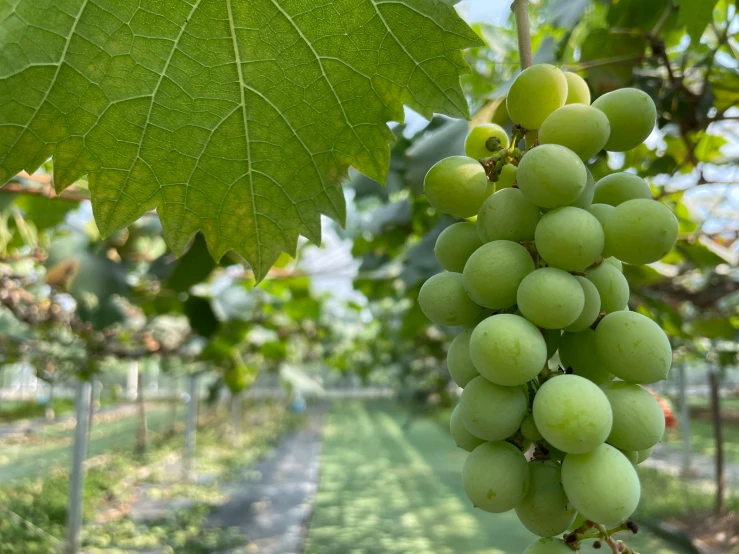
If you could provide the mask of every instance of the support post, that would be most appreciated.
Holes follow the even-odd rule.
[[[196,443],[198,395],[198,374],[193,374],[188,377],[189,381],[189,396],[186,419],[185,452],[183,464],[186,480],[194,480],[195,476],[194,463]]]
[[[67,515],[67,543],[66,550],[67,554],[78,554],[80,550],[80,537],[83,515],[84,469],[84,463],[87,455],[88,437],[88,430],[91,396],[91,383],[88,381],[78,380],[76,391],[76,424],[74,436],[72,464],[70,475],[69,501]]]
[[[514,0],[511,8],[514,13],[516,21],[519,54],[521,71],[529,67],[533,64],[533,55],[532,55],[528,8],[528,0]]]
[[[719,373],[716,369],[712,369],[710,373],[711,409],[714,428],[716,452],[715,457],[716,479],[716,499],[715,510],[716,514],[722,514],[724,509],[725,483],[724,461],[723,448],[722,425],[720,407],[720,397],[719,393],[720,385],[720,377]]]
[[[681,363],[678,367],[679,402],[680,418],[679,424],[682,436],[682,462],[681,475],[688,476],[692,474],[691,461],[691,453],[690,415],[687,394],[687,381],[685,365]]]

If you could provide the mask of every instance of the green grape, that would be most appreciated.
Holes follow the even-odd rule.
[[[464,490],[475,507],[493,513],[500,513],[508,511],[518,505],[528,490],[530,478],[528,465],[524,456],[514,445],[501,441],[484,443],[476,448],[468,455],[463,467],[462,474]]]
[[[626,201],[634,199],[652,199],[651,191],[648,184],[640,176],[626,172],[619,172],[605,176],[596,183],[593,201],[595,203],[611,205],[615,207]]]
[[[590,266],[601,258],[604,242],[604,235],[602,227],[597,219],[587,211],[579,208],[568,206],[552,210],[542,217],[535,231],[535,243],[538,253],[550,266],[570,271],[580,271]]]
[[[672,353],[670,343],[664,332],[654,321],[639,313],[627,311],[620,311],[609,314],[600,321],[595,332],[596,353],[609,371],[622,380],[643,384],[651,384],[666,378],[671,365]]]
[[[488,180],[487,182],[487,186],[485,195],[485,199],[486,199],[493,194],[496,190],[496,182],[495,182]]]
[[[613,524],[620,523],[631,515],[637,506],[640,498],[640,485],[638,476],[634,467],[624,455],[615,448],[607,444],[602,444],[591,452],[579,454],[567,454],[562,465],[562,482],[567,497],[581,515],[590,520],[604,524]]]
[[[547,346],[547,359],[552,358],[557,351],[561,340],[562,333],[560,329],[543,329],[542,333]]]
[[[506,188],[497,192],[485,200],[479,212],[476,224],[480,239],[484,242],[489,242],[497,240],[508,240],[516,242],[533,240],[536,227],[541,217],[540,208],[526,199],[521,191],[516,188]]]
[[[529,150],[535,147],[538,143],[538,129],[533,129],[525,132],[524,136],[525,146],[526,150]]]
[[[620,152],[627,151],[641,144],[651,133],[655,125],[656,115],[656,107],[649,95],[640,90],[632,88],[622,88],[603,95],[594,101],[592,106],[604,112],[612,126],[609,139],[605,146],[605,150]]]
[[[464,156],[451,156],[438,162],[429,170],[424,179],[424,192],[430,204],[439,211],[461,218],[471,217],[477,213],[485,197],[487,186],[487,178],[483,167],[477,160]]]
[[[607,204],[593,203],[586,209],[598,219],[604,229],[606,222],[611,216],[615,212],[615,207]]]
[[[464,147],[466,156],[478,160],[489,157],[495,152],[509,147],[509,139],[505,130],[501,126],[494,123],[484,123],[474,127],[466,137]],[[498,146],[495,150],[490,150],[487,143],[490,138],[496,138]]]
[[[562,329],[574,323],[580,315],[584,307],[584,295],[582,287],[574,277],[565,271],[554,268],[541,268],[527,275],[520,284],[517,294],[517,301],[518,307],[524,317],[539,327],[547,329]]]
[[[577,513],[565,494],[561,481],[561,469],[560,464],[552,460],[535,460],[529,463],[530,477],[530,484],[526,494],[519,505],[515,507],[516,514],[523,525],[531,532],[542,537],[551,537],[565,532],[574,521]]]
[[[475,324],[478,320],[482,313],[482,308],[473,302],[464,290],[464,278],[461,273],[443,272],[433,276],[426,281],[420,289],[418,299],[419,305],[424,314],[433,322],[442,325],[467,327]]]
[[[515,242],[504,240],[497,240],[483,245],[472,254],[466,264],[463,272],[465,289],[470,298],[479,305],[493,309],[504,309],[516,304],[516,292],[519,285],[525,276],[534,271],[535,265],[530,253],[522,246]]]
[[[573,550],[560,538],[542,538],[529,545],[523,553],[524,554],[572,554]]]
[[[636,199],[627,201],[617,206],[604,227],[607,252],[626,263],[635,264],[646,264],[658,261],[666,255],[676,243],[678,232],[678,225],[676,217],[668,207],[658,201],[643,199]]]
[[[637,465],[638,463],[638,452],[636,451],[632,451],[619,449],[619,450],[629,461],[633,465]]]
[[[638,457],[637,464],[640,464],[649,458],[652,454],[656,446],[652,446],[652,447],[642,450],[637,451]]]
[[[485,442],[485,441],[476,437],[467,430],[463,423],[461,418],[459,405],[456,405],[452,413],[450,419],[450,432],[455,443],[458,447],[469,452],[473,451],[476,447]]]
[[[564,105],[568,94],[567,79],[560,69],[550,64],[538,64],[530,67],[521,72],[514,80],[508,92],[506,103],[508,113],[511,120],[526,129],[538,129],[550,113]]]
[[[584,164],[574,152],[562,146],[554,144],[544,144],[530,150],[522,157],[517,170],[517,179],[519,188],[529,201],[543,208],[554,208],[567,205],[576,201],[583,191],[587,182],[587,173]]]
[[[561,462],[565,457],[567,453],[560,450],[547,443],[546,446],[548,450],[549,456],[553,459]]]
[[[585,187],[579,197],[575,201],[570,204],[570,206],[587,210],[591,206],[593,199],[595,187],[595,182],[590,170],[586,168],[587,179]]]
[[[607,370],[596,354],[595,341],[595,331],[591,329],[586,329],[580,332],[574,333],[567,332],[562,335],[559,350],[560,359],[564,368],[572,368],[574,374],[588,379],[599,386],[613,380],[614,375]]]
[[[564,72],[564,74],[568,84],[568,93],[566,101],[566,104],[583,104],[590,105],[591,101],[591,97],[589,88],[585,80],[578,75],[572,72]]]
[[[618,270],[615,266],[609,263],[601,263],[600,265],[586,270],[586,278],[592,282],[597,289],[601,299],[601,310],[606,313],[621,311],[626,309],[628,303],[630,291],[628,283],[622,272]]]
[[[495,182],[495,190],[498,191],[502,190],[502,189],[511,187],[516,181],[517,171],[517,167],[512,164],[505,164],[501,169],[498,181]]]
[[[616,267],[619,271],[623,273],[623,263],[619,260],[613,256],[605,258],[604,263],[607,263]]]
[[[506,103],[506,97],[502,96],[495,101],[496,102],[492,116],[491,121],[496,124],[502,127],[506,127],[512,123],[508,114]]]
[[[587,519],[583,515],[578,513],[574,521],[571,525],[569,529],[569,531],[574,531],[586,523]]]
[[[600,313],[601,305],[601,301],[599,293],[597,289],[593,283],[584,277],[580,276],[575,277],[583,289],[585,297],[584,307],[580,315],[575,322],[565,328],[564,330],[571,333],[575,333],[583,331],[589,328],[595,321]]]
[[[453,381],[460,387],[464,388],[471,380],[480,375],[471,360],[469,346],[473,329],[466,329],[454,338],[450,345],[447,355],[447,364],[448,370]]]
[[[610,132],[610,125],[608,119],[603,112],[589,105],[576,103],[564,106],[551,113],[543,123],[538,134],[539,144],[557,144],[568,148],[577,154],[583,161],[587,161],[601,151],[608,140]]]
[[[536,427],[533,416],[530,412],[524,419],[520,427],[521,432],[524,437],[530,441],[534,442],[539,441],[543,438],[541,434]]]
[[[452,225],[443,230],[437,239],[434,250],[437,259],[443,268],[448,271],[461,273],[468,259],[482,244],[477,232],[476,225],[470,222],[460,222]]]
[[[657,444],[661,439],[665,430],[665,420],[664,413],[657,400],[647,391],[638,385],[624,382],[613,382],[602,388],[608,398],[613,412],[613,427],[606,442],[622,450],[635,451],[644,450]]]
[[[464,389],[460,398],[461,416],[465,426],[472,434],[488,441],[504,440],[516,433],[527,411],[527,404],[525,395],[521,387],[506,387],[495,384],[481,376],[472,379]],[[496,410],[491,410],[490,406],[496,406]]]
[[[547,347],[541,332],[531,323],[522,317],[512,314],[497,314],[483,320],[473,331],[470,341],[470,356],[475,366],[482,376],[493,383],[508,387],[523,385],[538,375],[547,360]]]
[[[547,380],[537,391],[533,404],[533,414],[537,428],[548,443],[567,453],[582,453],[592,451],[606,440],[611,430],[612,422],[612,413],[607,397],[599,387],[585,378],[575,375],[560,375]]]

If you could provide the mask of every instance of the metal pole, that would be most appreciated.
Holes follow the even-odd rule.
[[[72,465],[70,475],[70,481],[67,530],[67,554],[78,554],[80,550],[80,534],[83,516],[84,468],[84,464],[87,454],[88,429],[91,395],[91,382],[80,380],[77,382],[76,399],[76,424],[74,437]]]
[[[185,478],[188,480],[194,480],[195,476],[194,466],[194,462],[196,443],[197,417],[198,393],[198,376],[194,374],[189,376],[189,397],[187,410],[186,423],[185,450],[184,465]]]
[[[239,392],[234,395],[232,399],[231,414],[231,428],[233,435],[234,446],[240,446],[242,430],[242,408],[243,392]]]
[[[718,370],[712,369],[709,375],[710,379],[711,406],[712,417],[714,428],[716,452],[715,457],[716,485],[716,499],[715,512],[719,515],[723,513],[723,508],[725,485],[724,458],[723,449],[722,424],[720,406],[720,376]]]
[[[691,465],[691,446],[690,423],[690,417],[687,396],[687,381],[685,368],[685,364],[678,365],[680,417],[680,426],[682,434],[682,475],[688,475],[692,472]]]

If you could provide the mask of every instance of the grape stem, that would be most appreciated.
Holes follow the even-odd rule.
[[[521,70],[528,68],[533,64],[533,58],[532,53],[528,14],[528,0],[515,0],[511,7],[516,19],[518,43],[519,54]]]

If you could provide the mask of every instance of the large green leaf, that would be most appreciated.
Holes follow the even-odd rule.
[[[695,42],[699,41],[707,25],[712,19],[712,12],[718,0],[677,0],[677,5],[679,6],[678,17],[679,24],[685,27],[692,40]]]
[[[216,259],[232,249],[248,259],[261,279],[282,251],[294,254],[298,235],[320,241],[320,213],[343,222],[346,208],[339,184],[350,164],[380,183],[386,178],[393,136],[385,122],[403,120],[403,103],[430,118],[434,111],[464,118],[469,110],[459,85],[459,75],[467,69],[460,50],[481,42],[447,3],[441,0],[251,0],[143,0],[136,2],[113,0],[11,0],[0,5],[0,182],[6,182],[22,169],[33,170],[53,155],[56,187],[63,189],[87,173],[96,221],[104,236],[131,223],[147,211],[157,207],[169,245],[179,255],[200,229]]]

